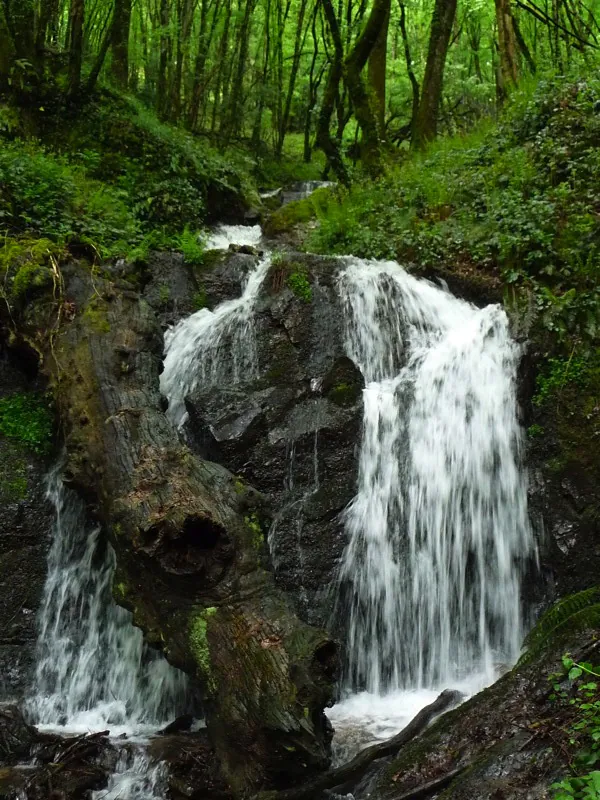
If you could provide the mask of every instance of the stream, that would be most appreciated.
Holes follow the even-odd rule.
[[[536,554],[527,512],[527,481],[521,465],[522,433],[517,418],[516,373],[520,352],[509,332],[507,316],[500,306],[476,307],[451,295],[445,288],[413,277],[395,262],[374,262],[342,257],[336,287],[346,323],[346,354],[360,369],[365,379],[362,439],[355,497],[343,514],[348,543],[341,561],[332,620],[344,625],[348,647],[338,703],[327,712],[335,729],[334,758],[340,763],[363,746],[396,733],[444,688],[459,688],[467,697],[492,682],[518,658],[526,622],[521,592],[524,564]],[[29,719],[41,728],[69,734],[109,729],[121,752],[108,788],[93,794],[94,800],[160,799],[166,797],[166,767],[150,762],[145,748],[148,738],[186,710],[187,678],[146,646],[129,613],[115,604],[110,593],[116,561],[113,550],[86,520],[83,503],[63,484],[60,463],[48,477],[48,495],[56,516],[40,621],[36,677],[27,705]],[[182,429],[186,421],[185,398],[195,387],[237,383],[258,373],[258,358],[254,322],[256,307],[272,258],[259,226],[221,226],[212,231],[207,248],[225,250],[232,244],[260,247],[264,253],[247,276],[242,296],[194,313],[167,331],[161,387],[174,428]],[[314,492],[319,487],[316,434]],[[293,483],[293,451],[287,481]]]

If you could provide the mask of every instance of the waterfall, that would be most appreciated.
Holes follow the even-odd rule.
[[[517,420],[516,373],[520,350],[509,334],[507,314],[496,304],[480,309],[423,280],[416,280],[394,262],[369,262],[347,258],[337,281],[346,319],[348,353],[365,376],[363,432],[357,494],[343,516],[349,540],[340,568],[338,610],[348,630],[348,657],[345,675],[345,692],[367,691],[370,715],[390,715],[389,697],[397,692],[408,718],[444,686],[475,684],[477,689],[495,679],[499,665],[514,663],[519,653],[523,632],[521,582],[526,562],[537,554],[528,518],[526,478],[521,467],[522,434]],[[360,715],[366,706],[355,698],[331,713],[334,721]]]
[[[248,274],[243,293],[240,297],[224,302],[213,311],[202,309],[171,328],[165,335],[165,357],[160,386],[162,394],[169,399],[168,417],[178,428],[186,422],[185,397],[199,385],[211,385],[217,383],[238,383],[242,378],[251,380],[257,369],[257,356],[254,329],[254,312],[256,300],[271,263],[268,255],[261,258],[256,268]],[[227,235],[233,237],[232,226],[228,226]]]
[[[39,726],[81,732],[110,728],[113,736],[126,732],[142,733],[152,731],[181,712],[185,701],[186,680],[183,674],[169,665],[164,658],[144,645],[142,633],[132,625],[131,614],[114,603],[111,592],[115,563],[114,550],[100,538],[100,530],[87,522],[83,502],[63,484],[60,464],[49,474],[47,496],[55,510],[53,541],[48,559],[48,573],[40,612],[35,683],[27,704],[29,716]]]

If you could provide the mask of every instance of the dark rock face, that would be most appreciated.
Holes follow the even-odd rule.
[[[273,518],[270,547],[280,585],[294,597],[300,612],[310,623],[329,623],[331,614],[330,591],[346,540],[340,514],[354,496],[358,467],[357,462],[361,433],[363,380],[358,368],[345,356],[343,321],[334,283],[337,264],[333,260],[294,256],[294,263],[277,263],[268,274],[258,311],[257,330],[259,373],[255,380],[235,385],[224,385],[196,390],[188,400],[189,432],[194,448],[204,457],[220,462],[269,497]],[[301,263],[311,287],[311,302],[296,297],[287,284],[287,275]],[[235,263],[228,269],[240,269]]]
[[[574,385],[567,385],[541,402],[535,398],[535,376],[544,363],[539,351],[539,344],[534,341],[525,360],[521,378],[522,395],[521,401],[525,411],[525,423],[529,431],[527,460],[530,476],[529,504],[532,518],[540,531],[541,544],[540,553],[546,596],[552,598],[571,594],[597,584],[600,571],[600,451],[598,445],[600,434],[600,381],[593,382],[583,390]]]
[[[391,800],[405,797],[417,788],[458,771],[441,795],[429,791],[415,796],[439,796],[449,800],[544,800],[549,797],[549,786],[569,773],[571,756],[568,747],[568,727],[573,718],[569,705],[552,700],[553,690],[547,675],[561,670],[561,654],[568,650],[577,661],[587,658],[596,648],[596,631],[568,632],[567,637],[554,642],[529,663],[518,666],[495,683],[437,721],[420,737],[409,744],[393,759],[371,776],[369,790],[377,800]],[[562,686],[568,689],[569,683],[565,676]]]
[[[36,619],[47,571],[47,554],[50,544],[52,511],[45,497],[45,476],[47,465],[19,442],[13,439],[0,438],[0,700],[20,698],[31,682],[35,665],[34,658],[37,633]],[[37,389],[35,379],[28,378],[8,360],[7,354],[0,354],[0,396]]]

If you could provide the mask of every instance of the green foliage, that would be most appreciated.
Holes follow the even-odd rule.
[[[186,263],[193,265],[203,264],[205,249],[204,242],[205,240],[202,234],[198,231],[193,232],[186,226],[183,232],[177,238],[177,249],[183,253]]]
[[[526,662],[566,632],[600,625],[600,586],[591,588],[564,598],[543,614],[526,638],[524,644],[526,650],[521,662]]]
[[[185,132],[159,122],[141,103],[105,93],[98,99],[74,123],[57,122],[57,130],[45,139],[45,144],[17,139],[0,142],[0,232],[14,236],[39,236],[58,244],[86,244],[102,258],[125,257],[134,261],[146,261],[150,249],[180,249],[189,263],[202,263],[203,248],[197,234],[187,227],[190,219],[201,223],[206,216],[209,193],[211,198],[211,213],[218,214],[220,209],[244,208],[253,196],[248,170],[250,165],[241,157],[225,158]]]
[[[376,183],[359,182],[349,190],[338,190],[339,203],[330,202],[307,244],[311,250],[378,258],[395,258],[404,263],[439,269],[440,265],[473,279],[480,275],[500,275],[504,283],[531,296],[541,326],[561,344],[575,335],[588,342],[595,340],[600,324],[600,284],[598,273],[600,258],[600,218],[596,212],[596,187],[600,179],[600,160],[597,144],[600,133],[600,116],[595,110],[600,98],[600,82],[592,80],[575,84],[541,82],[534,94],[518,94],[498,126],[486,123],[467,135],[436,140],[424,153],[411,155]]]
[[[53,426],[53,415],[51,402],[47,395],[33,394],[14,394],[0,399],[0,435],[15,439],[21,442],[38,454],[48,454],[52,446]]]
[[[566,746],[573,753],[571,765],[572,775],[552,785],[553,800],[600,800],[600,771],[591,769],[600,761],[600,695],[597,681],[600,677],[600,667],[595,667],[589,662],[575,662],[568,654],[563,657],[563,672],[550,676],[554,691],[549,698],[569,712],[569,722],[566,730],[567,738]]]
[[[537,391],[533,398],[533,403],[538,406],[543,405],[549,398],[558,397],[566,386],[573,385],[582,390],[587,389],[600,379],[600,349],[587,349],[577,353],[574,349],[568,358],[549,358],[536,380]]]
[[[287,278],[287,284],[296,297],[309,304],[312,299],[312,288],[308,278],[308,272],[301,264],[294,264],[290,273]]]

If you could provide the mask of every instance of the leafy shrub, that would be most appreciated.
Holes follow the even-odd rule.
[[[287,282],[288,285],[296,297],[307,303],[310,303],[312,299],[312,288],[308,278],[307,270],[300,265],[293,265],[293,271],[288,275]]]
[[[365,181],[338,193],[338,203],[331,202],[321,215],[319,227],[309,236],[308,247],[319,252],[349,254],[371,258],[392,258],[424,267],[467,268],[468,275],[479,267],[488,274],[497,273],[506,283],[533,296],[540,323],[560,343],[574,336],[593,342],[600,328],[600,218],[597,213],[597,186],[600,179],[600,116],[594,110],[600,98],[600,82],[591,80],[574,85],[541,83],[536,93],[519,97],[496,127],[486,123],[468,135],[436,140],[424,153],[413,154],[376,183]]]
[[[549,698],[569,712],[566,741],[563,746],[572,752],[572,775],[552,785],[553,793],[553,800],[600,800],[600,771],[596,770],[588,771],[600,762],[600,694],[598,690],[598,679],[600,679],[600,666],[596,667],[589,662],[575,662],[568,654],[563,657],[563,672],[549,676],[554,690]]]

